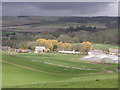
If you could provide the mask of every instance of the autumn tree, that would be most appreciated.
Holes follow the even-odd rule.
[[[51,50],[53,50],[53,45],[51,40],[49,39],[50,40],[46,40],[46,45],[45,46]]]
[[[64,45],[62,41],[60,41],[57,45],[58,49],[63,49],[64,47]]]
[[[92,43],[88,41],[84,42],[83,43],[83,47],[85,52],[88,52],[91,48],[92,50]]]
[[[45,46],[46,42],[46,40],[41,38],[39,39],[37,39],[37,45],[40,46]]]
[[[69,43],[63,43],[62,41],[58,42],[57,40],[52,40],[48,39],[50,40],[42,39],[43,38],[39,39],[36,41],[38,46],[45,46],[45,47],[50,49],[51,50],[56,51],[58,49],[64,50],[62,49],[67,50],[71,50],[72,49],[72,45]]]
[[[41,46],[45,46],[45,47],[50,49],[51,51],[53,49],[53,45],[51,40],[49,39],[50,40],[42,39],[38,39],[37,42],[38,45]]]
[[[64,46],[65,50],[71,50],[72,49],[72,45],[69,43],[64,43]]]
[[[59,44],[58,43],[58,41],[56,40],[52,40],[52,44],[55,45]]]

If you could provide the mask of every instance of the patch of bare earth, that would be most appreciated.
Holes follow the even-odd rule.
[[[108,71],[110,70],[106,71],[108,73],[115,73],[112,71]]]

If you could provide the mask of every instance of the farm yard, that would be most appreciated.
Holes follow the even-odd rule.
[[[2,65],[3,73],[2,71],[3,80],[2,78],[3,88],[47,88],[91,88],[117,88],[118,86],[118,74],[117,70],[118,66],[117,64],[107,64],[97,63],[93,63],[86,61],[80,61],[77,59],[86,55],[77,55],[65,54],[45,53],[37,53],[39,54],[31,53],[25,53],[21,54],[12,52],[9,53],[5,51],[1,52],[3,53],[2,57],[3,57]],[[78,68],[80,68],[82,69],[78,69]],[[67,66],[69,67],[64,67]]]

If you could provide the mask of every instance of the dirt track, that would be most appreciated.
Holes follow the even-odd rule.
[[[31,70],[40,72],[49,73],[47,72],[35,69],[28,67],[16,64],[9,62],[1,60],[0,61],[1,61],[5,63],[6,63],[16,66],[20,67]]]

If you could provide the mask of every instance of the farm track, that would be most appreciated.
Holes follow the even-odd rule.
[[[57,73],[53,73],[40,70],[29,67],[28,67],[21,65],[9,62],[1,60],[0,61],[11,65],[12,65],[23,68],[34,71],[45,73],[49,74],[62,75],[66,75],[75,76],[84,75],[88,75],[99,74],[103,74],[99,72],[100,73],[94,73],[82,74],[67,74]]]

